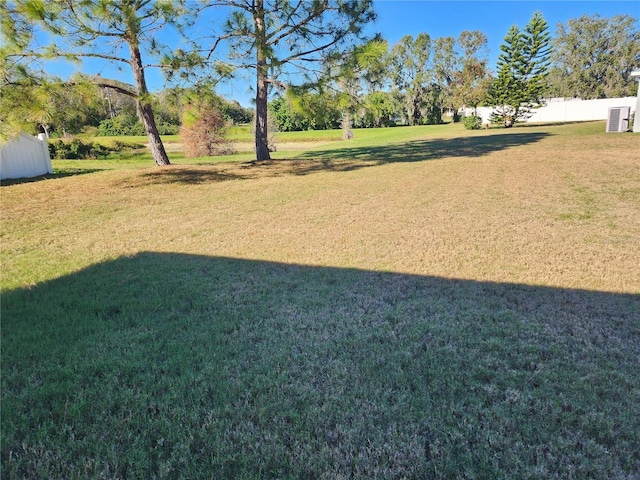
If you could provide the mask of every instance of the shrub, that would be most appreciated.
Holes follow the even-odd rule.
[[[220,155],[233,153],[233,149],[230,142],[226,137],[226,133],[228,129],[228,123],[218,108],[212,104],[208,103],[204,103],[199,105],[192,104],[188,106],[183,114],[183,124],[180,130],[180,135],[183,141],[185,157],[190,158],[194,157]]]
[[[474,130],[481,129],[482,125],[482,118],[474,115],[470,115],[472,116],[467,116],[463,117],[462,122],[465,128],[470,130]]]
[[[99,125],[98,130],[99,136],[138,136],[146,134],[144,127],[135,116],[127,114],[121,114],[109,119],[103,120]]]
[[[48,147],[51,158],[58,159],[92,159],[103,158],[112,153],[134,148],[138,148],[143,146],[136,144],[129,144],[116,141],[109,147],[89,141],[84,141],[78,138],[74,138],[70,140],[56,140],[48,142]]]
[[[175,135],[179,133],[180,127],[181,126],[169,123],[161,123],[157,125],[158,133],[161,135]]]
[[[87,125],[87,126],[82,127],[80,131],[80,135],[87,137],[93,137],[98,136],[99,132],[98,131],[98,127],[94,126]]]

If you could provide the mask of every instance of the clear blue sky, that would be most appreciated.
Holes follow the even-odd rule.
[[[374,0],[378,19],[369,28],[370,33],[379,32],[392,45],[405,35],[409,34],[414,36],[423,32],[428,33],[432,39],[445,36],[458,36],[463,30],[480,30],[488,36],[490,67],[494,69],[501,44],[510,26],[515,25],[523,28],[536,10],[541,12],[549,25],[551,34],[555,33],[556,25],[560,22],[565,23],[570,19],[579,17],[584,14],[599,14],[604,17],[609,17],[619,14],[628,14],[640,21],[640,0],[597,1],[581,0],[564,0],[531,1],[523,0],[468,1],[450,0],[446,1],[420,0]],[[219,86],[219,93],[227,98],[237,100],[246,107],[251,105],[252,93],[248,90],[252,77],[246,74],[232,82]],[[92,73],[102,72],[104,76],[117,78],[131,82],[129,72],[112,70],[102,62],[91,62],[85,72]],[[148,71],[148,81],[150,89],[159,91],[163,86],[163,81],[158,72]],[[58,65],[55,74],[65,76],[70,73],[69,66]]]

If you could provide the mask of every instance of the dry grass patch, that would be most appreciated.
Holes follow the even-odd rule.
[[[572,127],[520,128],[515,133],[490,131],[463,138],[420,138],[395,145],[342,147],[342,142],[291,158],[258,165],[235,163],[112,171],[3,188],[3,243],[9,280],[12,285],[46,279],[46,275],[31,279],[13,274],[25,258],[11,253],[23,251],[34,260],[49,251],[54,265],[59,253],[87,259],[76,267],[138,251],[173,251],[330,266],[350,267],[452,277],[638,293],[639,275],[631,260],[638,255],[638,170],[635,154],[638,141],[633,135],[572,135]]]

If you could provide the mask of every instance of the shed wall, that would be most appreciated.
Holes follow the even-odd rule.
[[[21,134],[0,148],[0,179],[24,178],[42,175],[53,172],[46,139],[43,134],[38,138],[25,134]]]

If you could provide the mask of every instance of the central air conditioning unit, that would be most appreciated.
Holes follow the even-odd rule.
[[[630,111],[630,107],[626,106],[624,107],[610,107],[608,110],[608,114],[606,128],[606,132],[626,132],[628,128],[629,123]]]

